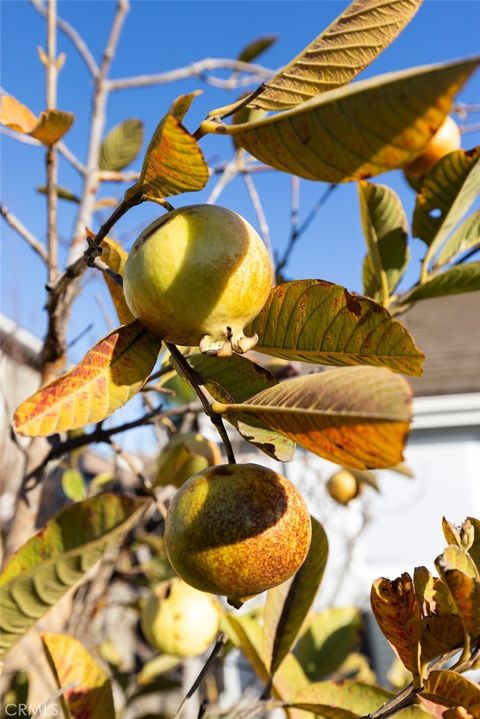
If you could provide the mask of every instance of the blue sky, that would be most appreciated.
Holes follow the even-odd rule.
[[[119,77],[169,70],[206,57],[233,58],[246,43],[262,34],[278,34],[278,42],[258,62],[276,69],[293,57],[347,6],[347,2],[327,1],[293,2],[289,1],[249,2],[234,0],[223,2],[133,0],[110,76]],[[476,0],[426,0],[416,17],[397,40],[364,72],[363,77],[422,64],[467,56],[479,51],[480,2]],[[338,188],[301,241],[287,271],[291,278],[317,277],[346,285],[350,290],[361,291],[361,264],[365,250],[360,225],[356,186],[348,184]],[[45,107],[44,71],[37,54],[37,46],[45,44],[45,23],[27,0],[1,0],[1,86],[37,113]],[[28,247],[2,221],[1,228],[2,311],[40,336],[44,333],[46,318],[43,310],[45,273],[41,263]],[[177,84],[112,93],[107,110],[107,130],[121,121],[134,116],[144,120],[146,141],[175,96],[196,89],[203,89],[186,121],[192,131],[208,110],[231,101],[235,97],[192,78]],[[45,235],[45,198],[33,189],[45,183],[43,151],[2,136],[2,194],[4,203],[42,240]],[[59,33],[58,48],[68,56],[59,78],[58,107],[76,113],[76,123],[66,137],[67,145],[84,161],[91,93],[91,79],[69,40]],[[58,13],[78,29],[98,60],[107,37],[115,5],[111,0],[58,0]],[[269,173],[255,178],[264,203],[274,248],[281,251],[289,234],[290,178],[280,173]],[[108,330],[94,296],[102,294],[108,304],[101,277],[93,276],[86,281],[84,294],[74,310],[70,339],[93,325],[72,350],[72,360],[78,360],[89,346]],[[117,234],[129,248],[140,228],[160,213],[149,203],[132,211],[117,227]],[[224,192],[220,203],[242,213],[256,226],[256,219],[242,182],[238,181]],[[209,138],[201,143],[208,160],[220,162],[231,155],[229,140]],[[301,181],[301,218],[305,216],[325,187],[322,183]],[[398,191],[410,215],[414,197],[399,172],[378,178]],[[76,206],[61,202],[60,234],[66,240],[71,232]],[[80,193],[80,177],[62,160],[59,184]],[[465,102],[480,102],[480,72],[459,96]],[[204,192],[175,199],[175,206],[205,200],[212,188],[211,183]],[[416,279],[421,248],[419,241],[412,242],[413,260],[409,278]],[[479,133],[465,134],[463,145],[468,148],[479,142]],[[102,195],[122,194],[119,185],[102,188]],[[479,115],[472,115],[470,122],[479,122]]]

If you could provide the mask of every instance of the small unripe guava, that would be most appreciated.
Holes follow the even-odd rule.
[[[448,115],[427,145],[423,153],[403,169],[406,177],[413,180],[423,177],[439,160],[447,154],[460,148],[461,144],[461,135],[457,123]]]
[[[331,476],[326,485],[329,495],[337,502],[343,505],[347,505],[351,500],[358,496],[360,489],[359,483],[354,475],[346,469],[342,469]]]
[[[189,206],[168,213],[155,221],[142,232],[129,254],[124,271],[124,288],[125,298],[132,314],[154,333],[166,341],[180,345],[199,346],[205,351],[226,354],[233,349],[240,352],[250,349],[255,342],[243,335],[243,328],[259,314],[266,301],[273,283],[273,271],[268,251],[254,228],[237,213],[221,207],[206,204]]]
[[[220,614],[217,602],[211,595],[198,591],[177,578],[157,587],[150,595],[142,609],[141,618],[142,631],[149,644],[160,651],[172,655],[184,657],[192,657],[203,653],[215,639],[219,628]]]
[[[175,435],[161,451],[157,461],[157,469],[154,485],[173,485],[178,488],[190,477],[206,468],[221,463],[221,453],[218,445],[198,433],[191,433]]]
[[[168,510],[165,529],[165,547],[168,558],[177,574],[190,584],[200,590],[226,596],[231,604],[238,607],[248,598],[284,582],[298,570],[306,558],[311,540],[311,519],[303,498],[294,485],[281,475],[268,468],[253,464],[228,464],[209,468],[189,479],[176,493]]]

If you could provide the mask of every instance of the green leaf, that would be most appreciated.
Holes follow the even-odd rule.
[[[68,189],[56,185],[56,191],[58,198],[78,204],[80,203],[80,198]],[[47,195],[47,186],[43,185],[36,188],[37,192],[44,195]]]
[[[399,198],[393,190],[386,186],[361,181],[358,185],[360,202],[362,225],[368,251],[367,258],[372,271],[371,278],[366,289],[368,295],[387,306],[389,297],[398,285],[407,267],[409,259],[408,242],[408,225],[404,210]]]
[[[213,403],[213,409],[221,414],[246,416],[253,415],[272,428],[292,439],[306,449],[331,461],[360,469],[392,467],[400,462],[411,416],[411,391],[405,379],[384,369],[357,367],[333,370],[287,380],[256,395],[243,404],[229,404]]]
[[[300,640],[294,653],[311,681],[316,681],[337,670],[350,653],[359,646],[362,626],[362,619],[360,610],[355,607],[332,607],[314,616],[310,623],[307,631]]]
[[[116,494],[102,494],[95,497],[67,507],[47,523],[45,527],[18,550],[10,559],[0,577],[0,626],[2,630],[0,649],[2,655],[59,600],[72,587],[76,584],[107,550],[121,542],[126,534],[140,517],[147,505],[146,501]]]
[[[480,210],[477,210],[468,217],[448,239],[438,254],[434,264],[437,267],[448,263],[458,255],[477,246],[480,249]]]
[[[192,93],[178,97],[168,112],[159,123],[153,135],[146,152],[139,180],[125,192],[126,199],[141,192],[146,199],[159,200],[165,197],[202,189],[208,181],[208,167],[198,144],[194,137],[184,128],[181,122],[191,103],[196,93]]]
[[[420,238],[428,247],[427,257],[432,258],[467,211],[478,195],[478,189],[480,185],[480,146],[469,151],[457,150],[446,155],[427,174],[417,198],[413,216],[412,231],[413,235]]]
[[[78,470],[70,469],[65,471],[62,477],[62,489],[67,498],[75,502],[85,499],[87,492],[87,487],[83,475]]]
[[[421,374],[424,356],[416,346],[413,339],[404,326],[397,321],[381,306],[369,299],[349,293],[344,287],[319,280],[299,280],[282,284],[273,288],[262,311],[246,330],[250,335],[255,333],[259,336],[256,351],[290,360],[342,366],[352,366],[361,364],[387,367],[395,371],[417,376]]]
[[[348,85],[317,96],[291,109],[252,123],[241,125],[226,125],[207,118],[201,126],[203,131],[234,135],[238,143],[259,160],[277,169],[309,179],[335,183],[368,178],[407,165],[421,153],[450,110],[456,94],[476,68],[479,60],[474,59],[422,67],[375,77]]]
[[[277,35],[266,35],[256,39],[247,44],[240,52],[237,57],[239,61],[247,63],[251,62],[257,58],[273,45],[277,40]]]
[[[381,688],[348,680],[338,681],[331,680],[312,684],[300,693],[289,706],[303,709],[329,719],[353,719],[360,716],[365,716],[373,712],[394,695]],[[431,715],[418,706],[414,706],[400,712],[397,716],[403,719],[431,719]]]
[[[99,163],[99,169],[103,171],[121,171],[133,162],[140,151],[143,141],[143,122],[137,119],[129,119],[115,126],[107,135],[103,141],[101,147]]]
[[[422,0],[355,0],[305,49],[269,81],[265,83],[260,93],[251,100],[251,106],[269,110],[281,110],[298,105],[310,98],[348,83],[367,66],[388,46],[410,21],[420,6]]]
[[[474,292],[480,290],[480,262],[472,262],[453,267],[440,274],[436,275],[425,283],[415,288],[404,298],[406,302],[410,302],[437,297],[470,292]]]
[[[275,674],[292,647],[300,631],[304,621],[313,603],[322,579],[328,556],[328,540],[322,525],[312,517],[312,539],[308,555],[304,563],[291,580],[267,592],[267,597],[264,612],[265,655],[271,676]]]
[[[111,682],[107,674],[98,664],[78,639],[71,636],[42,632],[41,638],[46,656],[56,680],[59,689],[64,689],[62,696],[62,704],[67,707],[68,716],[74,719],[115,719],[115,712]]]

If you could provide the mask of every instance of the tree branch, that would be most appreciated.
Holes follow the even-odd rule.
[[[113,79],[108,82],[108,87],[111,91],[165,84],[194,77],[201,79],[207,73],[212,71],[224,69],[235,70],[238,72],[246,72],[252,74],[252,83],[257,78],[261,78],[261,80],[269,79],[272,75],[272,71],[262,66],[230,59],[220,59],[208,58],[190,65],[161,73],[149,74],[126,78]]]
[[[57,153],[54,145],[49,145],[46,150],[47,206],[47,234],[48,256],[48,283],[53,282],[58,272],[57,209],[58,200],[57,185]],[[46,101],[47,109],[55,109],[57,97],[57,82],[58,70],[56,62],[56,0],[48,0],[47,15],[47,50],[46,73]]]
[[[270,256],[272,256],[272,252],[269,228],[268,224],[261,200],[253,180],[251,176],[247,173],[243,173],[242,176],[245,184],[253,207],[258,218],[260,232],[263,238],[265,244],[269,252]]]
[[[324,205],[335,189],[338,185],[331,184],[320,197],[311,210],[301,225],[297,227],[296,222],[292,224],[291,232],[288,244],[283,256],[278,262],[276,268],[277,274],[287,266],[292,252],[298,240],[301,236],[308,228],[320,210]],[[294,211],[292,209],[292,219],[294,215]]]
[[[40,474],[50,461],[57,459],[71,451],[91,444],[110,443],[111,437],[132,429],[149,425],[155,419],[162,419],[174,416],[181,416],[190,412],[197,413],[201,411],[200,403],[194,402],[182,406],[165,410],[160,406],[136,419],[105,430],[100,424],[90,433],[70,438],[64,441],[54,444],[47,455],[40,464],[27,474],[24,479],[24,490],[28,491],[37,485]],[[34,484],[29,484],[32,479],[36,480]]]
[[[4,219],[28,244],[41,258],[44,262],[48,263],[48,258],[47,251],[37,238],[28,230],[18,218],[11,213],[5,205],[0,204],[0,214]]]
[[[94,77],[98,76],[99,69],[87,45],[78,32],[67,22],[57,16],[56,23],[59,29],[70,39],[92,75]],[[43,17],[47,18],[47,9],[40,0],[31,0],[33,6]]]

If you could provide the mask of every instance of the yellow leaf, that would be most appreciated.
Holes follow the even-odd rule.
[[[66,688],[63,692],[63,697],[72,719],[115,719],[115,713],[111,683],[107,674],[97,663],[79,640],[71,636],[66,635],[43,632],[41,638],[46,655],[55,677],[59,689]]]
[[[293,108],[258,121],[241,125],[226,125],[207,118],[201,126],[203,131],[234,136],[239,145],[263,162],[277,169],[309,179],[335,183],[364,179],[407,165],[423,152],[427,144],[451,109],[455,96],[478,65],[478,57],[468,60],[410,69],[357,82],[319,95]]]
[[[14,130],[23,134],[28,134],[46,145],[52,145],[60,139],[70,128],[74,120],[74,114],[58,110],[46,110],[37,118],[28,108],[13,97],[4,95],[1,99],[0,114],[0,123]]]
[[[102,421],[136,394],[146,382],[156,361],[161,342],[147,331],[139,322],[135,321],[113,331],[97,343],[73,369],[40,389],[18,407],[13,420],[16,431],[20,434],[30,436],[44,436]]]
[[[124,269],[128,254],[124,248],[113,239],[106,237],[102,242],[102,251],[101,258],[107,265],[110,269],[123,277]],[[103,272],[103,276],[109,290],[118,318],[123,325],[133,321],[134,318],[127,305],[124,296],[122,288],[111,278]]]
[[[202,189],[208,181],[208,167],[198,144],[194,137],[182,126],[181,120],[188,109],[196,93],[178,97],[169,111],[160,122],[155,131],[146,152],[139,180],[126,193],[126,198],[136,194],[141,193],[149,199],[155,200],[189,191],[196,191]]]
[[[265,82],[262,91],[254,97],[248,105],[268,110],[284,110],[299,104],[312,97],[348,83],[380,54],[395,38],[410,21],[420,6],[422,0],[355,0],[305,49],[269,81]]]

